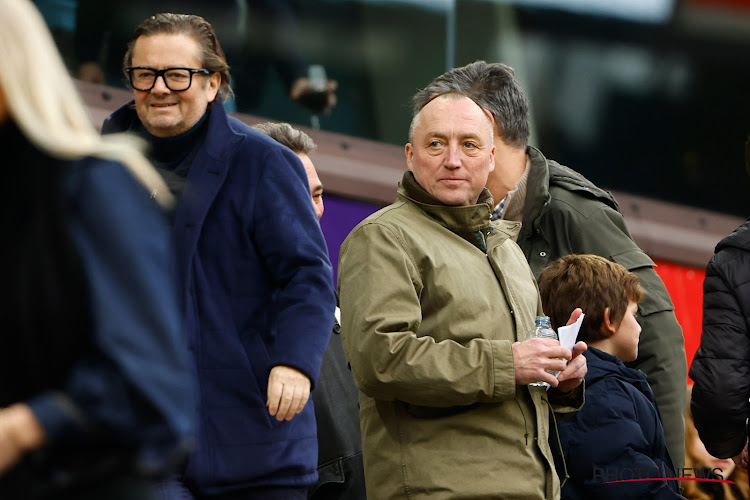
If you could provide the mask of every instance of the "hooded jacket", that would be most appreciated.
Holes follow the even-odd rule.
[[[273,366],[286,365],[302,371],[315,386],[333,322],[335,303],[332,270],[323,236],[312,208],[306,174],[296,154],[233,117],[226,116],[220,97],[209,109],[207,129],[188,174],[185,191],[176,209],[173,234],[176,245],[176,263],[181,285],[184,335],[194,356],[199,388],[199,443],[187,467],[185,479],[202,494],[219,494],[237,489],[275,486],[306,487],[317,480],[317,440],[313,405],[311,401],[290,421],[279,422],[266,411],[268,375]],[[103,132],[131,130],[139,118],[127,103],[105,121]]]
[[[560,439],[570,477],[562,489],[562,499],[604,499],[615,500],[682,499],[678,492],[678,481],[655,480],[616,483],[621,480],[674,477],[674,469],[666,447],[664,433],[655,399],[643,373],[626,367],[617,357],[590,346],[585,353],[588,369],[586,377],[587,402],[579,413],[558,423]],[[559,461],[559,453],[554,447],[555,458]]]
[[[694,382],[691,404],[691,408],[697,430],[709,453],[720,458],[734,457],[741,452],[746,442],[745,421],[750,415],[750,296],[750,218],[717,244],[714,255],[707,266],[704,284],[703,329],[700,346],[691,365],[690,375]]]
[[[550,398],[561,397],[559,411],[573,412],[582,401],[582,387],[569,395],[516,384],[511,343],[525,339],[542,307],[536,284],[524,256],[511,238],[520,224],[503,221],[490,222],[492,199],[486,189],[475,206],[444,206],[427,194],[407,171],[394,203],[367,218],[350,233],[341,248],[339,279],[342,319],[342,340],[360,395],[360,411],[367,494],[377,500],[412,498],[512,499],[559,498],[559,482],[555,473],[548,444]]]
[[[577,172],[544,157],[538,149],[527,147],[527,153],[531,161],[523,213],[523,224],[517,241],[537,278],[545,266],[560,257],[570,254],[595,254],[621,264],[636,274],[647,293],[638,310],[638,321],[642,328],[638,359],[628,365],[645,373],[656,397],[663,420],[669,451],[677,467],[681,467],[684,461],[684,412],[686,401],[686,384],[687,368],[682,330],[674,314],[674,307],[664,284],[653,268],[657,266],[634,242],[618,205],[610,193],[599,188]]]

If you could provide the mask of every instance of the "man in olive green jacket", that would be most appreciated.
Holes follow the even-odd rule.
[[[572,352],[551,339],[525,339],[542,310],[536,282],[523,254],[511,238],[521,226],[513,222],[490,222],[493,199],[484,186],[495,161],[490,117],[472,100],[460,95],[444,95],[430,102],[413,120],[406,152],[408,169],[399,188],[396,202],[366,219],[353,230],[341,247],[339,280],[344,348],[360,393],[360,410],[367,495],[380,500],[407,498],[520,499],[559,498],[560,487],[548,444],[550,408],[563,413],[576,411],[583,402],[582,378],[586,372],[583,343],[577,343]],[[550,383],[551,390],[526,385],[541,380]],[[545,370],[562,370],[557,378]]]
[[[504,64],[479,61],[463,67],[453,69],[438,77],[412,98],[415,113],[436,96],[450,91],[468,96],[493,115],[496,152],[495,156],[496,168],[489,176],[487,186],[497,204],[492,217],[524,224],[517,239],[537,279],[545,266],[559,257],[570,254],[596,254],[621,264],[638,276],[647,292],[646,298],[639,304],[638,321],[642,328],[638,359],[628,365],[644,372],[655,395],[664,426],[668,450],[677,471],[684,465],[684,420],[687,368],[682,331],[674,315],[674,308],[666,288],[654,269],[655,264],[634,242],[617,203],[609,193],[597,187],[580,174],[544,157],[540,151],[527,145],[529,134],[528,104],[523,91],[513,75],[513,70]]]

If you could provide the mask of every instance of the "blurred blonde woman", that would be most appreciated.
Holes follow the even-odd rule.
[[[170,265],[171,248],[158,204],[169,205],[169,192],[129,136],[99,137],[91,123],[40,14],[29,0],[0,0],[0,163],[2,167],[0,223],[0,274],[5,291],[0,311],[0,498],[149,499],[151,479],[161,477],[180,465],[189,450],[194,426],[194,395],[185,347],[179,335],[180,320]]]
[[[685,440],[686,452],[685,467],[689,469],[692,476],[706,477],[709,470],[713,471],[710,478],[731,480],[736,484],[713,482],[691,481],[681,481],[684,496],[690,500],[743,500],[750,499],[750,489],[747,472],[737,467],[732,459],[720,459],[710,455],[698,435],[690,408],[692,386],[688,386],[685,426]]]

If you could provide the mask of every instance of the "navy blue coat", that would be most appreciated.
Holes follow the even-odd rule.
[[[308,375],[314,388],[332,326],[335,303],[331,266],[324,239],[314,213],[305,171],[294,153],[226,113],[219,98],[209,112],[206,136],[194,159],[187,178],[186,188],[176,210],[174,233],[181,284],[185,334],[195,358],[199,387],[199,443],[186,469],[186,481],[203,493],[214,494],[236,489],[278,485],[305,487],[315,482],[318,453],[313,402],[290,421],[279,422],[266,411],[267,381],[272,366],[289,365]],[[129,130],[138,120],[135,111],[126,104],[105,121],[103,132]]]
[[[586,378],[586,400],[582,410],[573,416],[557,423],[569,477],[562,490],[562,499],[680,499],[677,481],[644,481],[600,484],[604,482],[653,477],[674,477],[673,466],[667,451],[661,420],[653,394],[642,372],[628,368],[616,357],[590,346],[585,353],[588,367]],[[550,441],[561,482],[565,479],[557,442],[552,434]]]
[[[57,498],[82,495],[94,489],[105,497],[122,484],[117,478],[134,473],[157,477],[174,471],[192,448],[196,417],[189,355],[181,336],[175,282],[169,263],[172,250],[162,214],[147,192],[121,164],[91,157],[75,161],[56,160],[33,147],[15,126],[0,127],[0,144],[7,147],[8,169],[29,169],[33,173],[21,177],[10,175],[15,188],[24,191],[30,188],[49,194],[61,188],[61,198],[58,206],[52,196],[46,208],[32,203],[23,208],[40,212],[57,208],[80,269],[68,261],[70,274],[44,266],[66,262],[38,259],[36,262],[48,276],[47,282],[69,286],[67,293],[81,293],[81,297],[61,302],[52,297],[37,304],[24,304],[32,313],[59,320],[76,320],[55,310],[54,305],[75,306],[78,300],[87,304],[85,316],[77,325],[60,324],[58,332],[42,335],[33,329],[2,331],[2,348],[29,347],[3,354],[14,362],[3,365],[3,378],[0,379],[1,406],[24,400],[46,432],[46,444],[0,477],[0,498]],[[62,240],[51,232],[44,244],[54,242],[54,247],[29,248],[40,241],[10,225],[4,235],[12,239],[4,242],[6,247],[19,246],[37,257],[42,251],[66,252]],[[61,186],[43,184],[58,177],[48,173],[59,168]],[[34,327],[45,323],[18,323],[12,325]],[[23,368],[7,374],[8,364]],[[28,277],[35,286],[45,281]],[[19,295],[41,298],[15,289]],[[40,182],[38,186],[29,186],[26,181]],[[29,311],[18,311],[18,316],[29,315]],[[24,337],[24,342],[16,342],[13,337]],[[28,223],[41,216],[29,217]]]

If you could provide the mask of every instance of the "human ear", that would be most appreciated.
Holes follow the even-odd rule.
[[[605,307],[604,315],[601,327],[602,331],[607,332],[614,334],[616,330],[616,325],[611,321],[610,314],[610,307]]]
[[[406,158],[407,166],[410,171],[413,171],[412,167],[413,153],[413,148],[410,142],[405,145],[405,154]]]
[[[215,99],[220,87],[222,79],[221,74],[217,72],[215,72],[208,76],[208,86],[210,94],[209,102],[213,102]]]

